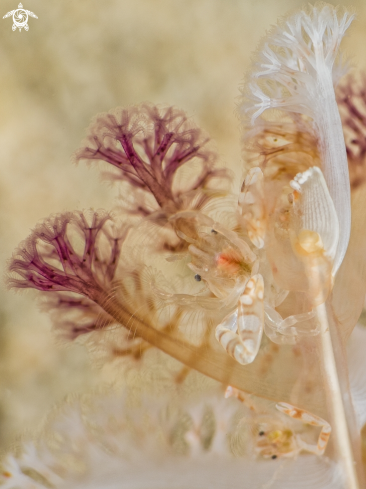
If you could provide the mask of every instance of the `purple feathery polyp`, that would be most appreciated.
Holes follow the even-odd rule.
[[[96,212],[91,211],[60,214],[49,218],[35,228],[31,234],[19,247],[14,254],[9,266],[10,276],[8,280],[10,286],[20,288],[35,288],[42,291],[65,291],[78,293],[92,298],[99,294],[104,286],[113,279],[117,264],[121,245],[126,233],[122,233],[121,237],[112,237],[107,230],[106,224],[112,217],[104,211]],[[98,247],[98,241],[102,233],[108,239],[110,247],[108,257],[102,256]],[[83,239],[84,244],[82,253],[76,251],[71,240],[72,233]]]

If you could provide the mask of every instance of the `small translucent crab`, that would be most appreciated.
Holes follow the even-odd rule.
[[[316,316],[316,307],[324,302],[331,289],[335,272],[332,266],[337,247],[339,232],[337,216],[322,173],[319,168],[313,167],[298,175],[291,181],[283,204],[283,189],[277,195],[270,213],[266,204],[263,173],[260,168],[252,168],[247,174],[238,200],[242,226],[253,246],[254,250],[235,232],[227,229],[207,216],[189,211],[181,213],[175,219],[195,219],[196,236],[189,236],[178,229],[177,234],[190,243],[188,248],[192,260],[188,265],[195,273],[196,280],[204,280],[223,308],[228,308],[232,311],[216,326],[215,337],[230,356],[243,365],[253,362],[259,352],[263,331],[273,342],[294,344],[299,336],[319,334],[320,328]],[[284,319],[276,309],[286,298],[291,291],[295,302],[302,304],[302,308]]]
[[[207,283],[209,289],[215,297],[215,301],[219,308],[224,308],[236,306],[239,298],[245,288],[246,284],[252,275],[257,273],[259,263],[256,254],[251,250],[250,246],[233,231],[229,230],[209,217],[195,211],[187,211],[176,214],[172,219],[177,222],[190,223],[195,232],[190,234],[177,224],[176,231],[179,236],[189,243],[188,250],[192,261],[187,265],[195,274],[195,279]]]
[[[287,423],[273,416],[258,416],[258,421],[254,435],[254,449],[256,454],[267,459],[274,459],[282,457],[293,457],[304,451],[320,456],[324,454],[331,432],[331,427],[328,422],[316,415],[287,403],[281,402],[276,404],[276,409],[294,420],[299,420],[306,426],[312,426],[321,428],[317,443],[310,443],[304,440],[301,434],[295,432],[295,428],[291,422]],[[235,397],[246,405],[246,397],[244,393],[230,386],[225,391],[225,398]],[[251,403],[250,408],[254,409]]]

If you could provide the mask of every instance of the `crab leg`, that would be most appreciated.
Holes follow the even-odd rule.
[[[237,309],[223,320],[216,328],[216,338],[229,355],[233,357],[237,362],[243,365],[253,362],[258,352],[260,345],[263,331],[264,317],[263,298],[264,290],[263,277],[258,273],[249,279],[242,294],[239,299]]]
[[[316,312],[313,310],[303,313],[292,315],[284,319],[282,317],[275,309],[266,302],[264,306],[265,326],[265,333],[274,343],[281,344],[294,344],[299,336],[314,336],[320,332],[320,325],[316,319]]]
[[[287,403],[281,402],[276,405],[277,410],[295,419],[301,420],[304,424],[308,424],[314,426],[318,426],[322,428],[318,439],[317,445],[307,443],[297,436],[297,441],[301,449],[319,455],[323,455],[327,445],[331,432],[331,427],[329,423],[323,419],[309,412],[296,407]]]

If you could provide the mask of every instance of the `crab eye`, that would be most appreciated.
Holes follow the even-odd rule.
[[[218,232],[216,230],[212,229],[211,228],[211,233],[214,234],[218,234]]]
[[[259,436],[264,436],[265,434],[265,432],[264,431],[260,431],[259,434]]]
[[[277,458],[277,455],[271,455],[273,456],[270,458],[275,459]]]
[[[200,280],[201,282],[201,276],[198,274],[197,273],[194,277],[195,280],[199,282]]]

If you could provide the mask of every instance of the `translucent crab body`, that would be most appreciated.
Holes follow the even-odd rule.
[[[298,174],[290,182],[265,181],[262,171],[258,166],[249,170],[238,199],[238,224],[235,230],[228,230],[222,225],[199,213],[185,212],[174,218],[176,222],[190,222],[195,232],[182,231],[182,225],[177,225],[177,234],[188,242],[191,261],[188,266],[195,274],[196,280],[205,281],[219,308],[230,311],[216,327],[215,336],[217,340],[230,356],[243,365],[253,362],[260,348],[263,331],[274,342],[280,344],[294,344],[300,336],[319,334],[320,328],[316,315],[316,307],[325,301],[332,287],[334,274],[333,261],[337,247],[339,232],[337,215],[321,170],[316,166]]]

